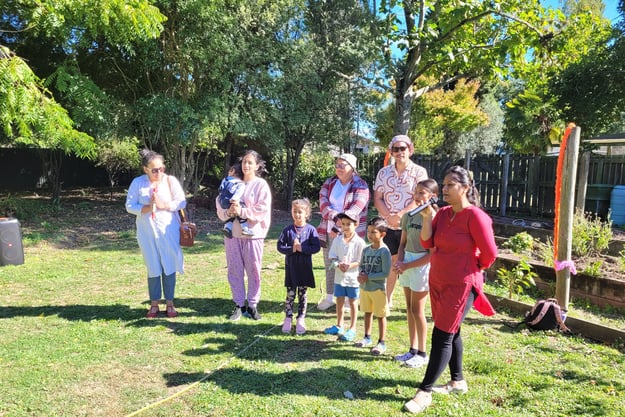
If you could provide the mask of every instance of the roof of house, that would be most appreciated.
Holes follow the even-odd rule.
[[[620,133],[616,134],[611,134],[603,135],[588,139],[583,139],[584,142],[596,144],[601,145],[625,145],[625,133]]]

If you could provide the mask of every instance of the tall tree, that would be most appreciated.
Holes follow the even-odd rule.
[[[381,32],[385,47],[384,63],[387,73],[392,77],[396,110],[394,133],[407,133],[411,126],[411,109],[414,101],[427,92],[447,85],[462,77],[482,77],[504,72],[510,63],[526,53],[528,49],[548,40],[549,33],[544,31],[539,25],[542,9],[537,0],[499,0],[487,2],[455,0],[424,1],[406,0],[400,1],[382,0],[380,8],[384,24]],[[425,76],[436,82],[417,85]],[[402,52],[397,56],[394,49]]]
[[[5,143],[50,148],[62,153],[74,153],[80,156],[92,156],[95,149],[93,138],[75,129],[71,119],[52,94],[53,89],[46,88],[45,78],[71,58],[78,47],[93,44],[101,38],[128,48],[133,40],[154,37],[160,32],[163,16],[145,0],[86,0],[80,3],[61,0],[43,0],[35,2],[8,0],[3,3],[3,9],[0,15],[0,47],[2,51],[0,61],[0,102]],[[59,174],[60,166],[56,163],[51,181],[54,200],[58,201],[60,190]],[[54,161],[61,161],[55,157]]]
[[[285,26],[280,35],[284,57],[276,63],[271,89],[266,92],[272,106],[268,127],[281,138],[286,158],[285,162],[283,198],[286,203],[293,198],[295,173],[301,154],[307,146],[323,150],[331,143],[341,150],[350,150],[350,135],[354,126],[357,103],[364,100],[365,72],[373,60],[373,39],[367,25],[373,20],[373,12],[358,0],[338,0],[334,1],[312,0],[300,9],[300,14]]]
[[[125,116],[130,136],[137,136],[144,145],[163,153],[171,171],[182,179],[185,188],[193,192],[198,190],[204,173],[211,169],[218,169],[209,160],[229,161],[232,147],[240,138],[256,137],[256,122],[250,114],[257,103],[258,90],[268,77],[271,65],[280,58],[275,37],[276,30],[292,13],[292,0],[265,0],[256,2],[219,0],[210,2],[201,0],[175,1],[156,1],[168,19],[158,42],[147,41],[136,47],[132,55],[114,45],[104,44],[97,52],[92,49],[82,51],[80,65],[83,70],[88,69],[90,76],[121,104],[120,108]]]
[[[595,42],[591,47],[587,56],[583,59],[565,69],[552,80],[550,86],[556,98],[558,106],[562,109],[562,117],[581,126],[583,135],[589,137],[605,133],[622,133],[624,116],[623,109],[625,105],[625,79],[623,75],[625,71],[625,20],[622,19],[625,12],[622,0],[620,4],[621,20],[620,25],[614,28],[613,32],[594,35]]]
[[[567,112],[567,106],[558,102],[558,95],[554,89],[554,80],[560,79],[563,72],[570,68],[574,71],[577,64],[594,55],[594,51],[604,49],[611,32],[610,22],[602,17],[596,10],[583,8],[579,9],[569,6],[569,10],[578,10],[572,15],[565,15],[559,10],[551,10],[552,16],[551,25],[552,35],[546,45],[540,45],[525,61],[521,61],[516,65],[507,102],[506,135],[508,140],[507,148],[518,152],[538,154],[544,152],[551,144],[559,141],[562,135],[562,131],[567,122],[574,121]],[[580,80],[573,88],[577,88],[586,82]]]

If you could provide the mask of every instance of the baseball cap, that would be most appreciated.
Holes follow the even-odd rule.
[[[345,218],[348,219],[357,224],[358,222],[358,220],[353,218],[349,215],[348,214],[343,212],[343,213],[338,214],[336,217],[337,219],[341,219]]]
[[[391,140],[389,144],[388,149],[391,150],[394,145],[399,142],[403,142],[404,143],[408,146],[410,153],[414,153],[414,146],[412,142],[408,136],[404,135],[395,135]]]
[[[340,155],[337,159],[340,159],[345,160],[355,171],[357,168],[357,158],[353,154],[345,153]]]

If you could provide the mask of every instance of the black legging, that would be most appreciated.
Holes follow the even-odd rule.
[[[455,333],[448,333],[434,327],[432,334],[431,349],[429,361],[424,378],[419,388],[421,391],[431,392],[435,383],[443,372],[446,366],[449,365],[450,372],[452,381],[459,381],[464,379],[462,370],[463,352],[463,344],[460,329]],[[461,321],[462,322],[470,310],[476,297],[476,292],[473,288],[468,297]]]
[[[307,306],[307,287],[299,287],[287,287],[287,295],[285,305],[285,313],[287,317],[293,317],[294,311],[293,309],[295,296],[297,291],[298,301],[298,313],[297,318],[303,318],[306,316]]]

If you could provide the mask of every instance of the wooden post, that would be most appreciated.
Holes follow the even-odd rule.
[[[509,172],[510,158],[509,153],[505,152],[503,159],[502,175],[501,184],[502,185],[500,197],[500,216],[506,216],[506,211],[508,199],[508,186]]]
[[[574,211],[574,199],[580,138],[581,128],[575,127],[571,132],[569,137],[564,156],[561,175],[560,205],[559,212],[558,243],[556,260],[559,261],[571,260],[572,246],[572,231]],[[556,272],[556,298],[558,302],[564,309],[568,309],[569,296],[570,290],[570,271],[568,267]]]
[[[581,154],[577,180],[577,195],[576,199],[575,208],[580,210],[585,211],[585,202],[587,189],[588,177],[590,161],[590,151],[586,151]]]
[[[465,150],[465,158],[464,165],[465,169],[469,171],[471,170],[471,166],[472,160],[471,153],[469,150]]]

